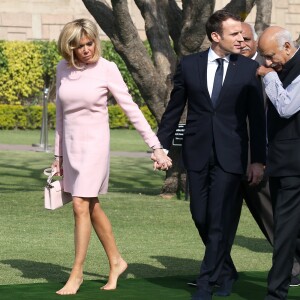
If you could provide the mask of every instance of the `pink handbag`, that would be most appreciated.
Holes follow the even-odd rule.
[[[57,173],[56,169],[55,169],[48,168],[44,170],[44,174],[48,176],[47,183],[44,189],[44,207],[47,209],[54,210],[61,207],[66,204],[72,201],[72,195],[63,191],[63,181],[62,179],[54,181],[52,181],[53,175]]]

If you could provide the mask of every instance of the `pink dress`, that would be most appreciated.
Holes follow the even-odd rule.
[[[101,57],[98,62],[94,64],[88,65],[86,69],[81,71],[67,65],[65,60],[60,61],[57,67],[57,88],[56,111],[56,122],[55,155],[63,155],[64,190],[70,193],[74,196],[83,197],[96,197],[100,194],[106,193],[108,188],[110,153],[110,143],[109,120],[107,102],[109,91],[113,95],[116,100],[149,147],[159,145],[159,141],[136,104],[133,101],[123,80],[120,72],[115,63],[110,62]]]

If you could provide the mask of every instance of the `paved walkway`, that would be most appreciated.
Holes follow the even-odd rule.
[[[36,147],[29,145],[18,145],[4,144],[0,144],[0,150],[9,151],[27,151],[42,152],[45,150],[44,149],[40,147]],[[128,157],[150,157],[150,153],[146,152],[135,152],[115,151],[111,151],[111,156]],[[48,152],[53,152],[53,149],[51,148],[50,147]]]

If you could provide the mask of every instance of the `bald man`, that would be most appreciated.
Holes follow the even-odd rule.
[[[258,41],[258,51],[265,59],[265,65],[258,68],[257,74],[263,77],[263,81],[268,98],[267,119],[268,145],[268,154],[266,172],[269,177],[270,192],[274,211],[274,233],[273,264],[268,276],[268,289],[265,300],[282,300],[287,299],[288,289],[291,278],[290,274],[293,266],[293,258],[296,250],[300,227],[300,111],[300,52],[294,45],[291,34],[283,28],[276,26],[271,26],[264,31]]]

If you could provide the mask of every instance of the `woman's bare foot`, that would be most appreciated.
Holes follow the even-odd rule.
[[[100,289],[107,290],[112,290],[116,289],[117,285],[117,281],[120,275],[126,270],[128,265],[127,265],[126,261],[121,258],[119,262],[111,267],[110,274],[109,272],[109,277],[108,282]]]
[[[78,276],[72,276],[72,274],[71,273],[70,277],[64,287],[56,292],[57,294],[62,295],[71,295],[76,294],[80,287],[83,281],[83,280],[82,276],[76,277]]]

